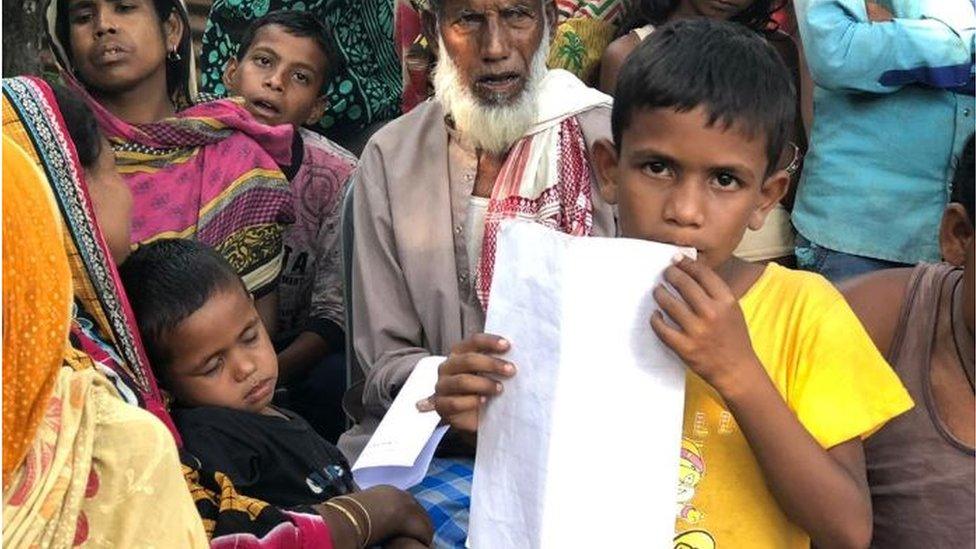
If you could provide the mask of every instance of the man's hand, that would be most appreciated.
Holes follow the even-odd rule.
[[[477,431],[480,407],[489,398],[502,392],[502,384],[491,376],[507,378],[515,374],[514,365],[493,355],[506,352],[511,345],[501,337],[488,334],[476,334],[454,346],[449,357],[439,368],[439,375],[435,390],[435,395],[417,405],[422,412],[434,409],[450,425],[458,430],[471,433]]]
[[[662,284],[655,288],[653,295],[661,310],[652,314],[651,325],[658,337],[682,359],[688,367],[725,396],[736,384],[741,383],[750,375],[762,371],[762,366],[753,349],[745,320],[737,299],[726,283],[711,269],[699,261],[684,257],[666,270],[663,278],[677,290],[677,296]],[[666,321],[662,311],[678,326],[673,326]]]

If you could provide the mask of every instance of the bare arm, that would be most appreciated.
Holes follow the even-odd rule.
[[[884,356],[888,355],[890,345],[897,327],[904,298],[912,272],[911,268],[881,270],[856,277],[841,284],[839,288],[845,299],[868,333],[875,345]]]
[[[277,320],[278,298],[277,289],[255,300],[255,306],[260,317],[270,337],[275,335],[277,327]]]
[[[395,542],[395,547],[428,547],[432,541],[433,531],[429,517],[417,501],[408,493],[390,486],[381,485],[362,491],[333,498],[326,503],[312,506],[328,524],[334,547],[338,549],[359,547],[388,546],[387,542]],[[353,521],[360,527],[359,531]],[[369,533],[368,539],[363,538]]]
[[[313,332],[305,331],[300,334],[288,347],[278,354],[279,370],[279,383],[286,384],[295,379],[300,377],[320,360],[328,355],[332,350],[324,339],[319,335]]]
[[[860,439],[849,440],[825,451],[800,423],[774,386],[758,361],[753,366],[739,365],[742,371],[754,372],[753,376],[742,376],[740,383],[720,391],[747,440],[760,465],[770,490],[785,513],[809,534],[814,544],[819,547],[866,547],[870,542],[872,531],[872,509],[866,478],[863,448]]]

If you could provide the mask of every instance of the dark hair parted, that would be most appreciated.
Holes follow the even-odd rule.
[[[628,3],[625,18],[618,35],[623,35],[637,28],[650,24],[656,26],[663,25],[679,6],[681,0],[634,0]],[[777,31],[777,26],[771,15],[781,9],[786,4],[786,0],[755,0],[745,9],[728,20],[747,27],[756,32],[764,33]]]
[[[87,104],[76,94],[60,84],[49,83],[71,139],[77,152],[79,161],[83,168],[89,169],[95,166],[102,149],[102,137],[95,117]]]
[[[281,27],[289,34],[296,37],[307,38],[314,40],[325,58],[325,70],[320,92],[325,93],[332,78],[344,68],[343,58],[339,53],[338,47],[334,39],[331,27],[328,22],[317,18],[311,12],[292,10],[279,10],[267,14],[252,22],[245,31],[238,46],[236,58],[240,61],[246,54],[250,48],[257,33],[260,29],[270,25],[276,25]]]
[[[164,384],[167,378],[165,369],[170,357],[164,341],[168,334],[219,292],[230,290],[247,292],[243,282],[226,260],[213,249],[196,241],[181,239],[160,239],[138,247],[118,269],[135,316],[153,370]]]
[[[190,88],[190,65],[193,54],[190,23],[188,17],[179,0],[151,0],[162,32],[163,24],[173,13],[181,20],[183,29],[181,38],[177,50],[180,60],[166,59],[166,72],[167,92],[176,109],[183,109],[193,104],[193,99]],[[56,40],[62,45],[68,61],[73,68],[72,50],[70,37],[69,0],[50,0],[57,2],[57,13],[55,23]],[[76,77],[83,81],[82,75],[75,73]]]
[[[767,176],[774,171],[794,121],[796,107],[795,93],[789,72],[778,53],[762,37],[735,23],[705,19],[688,19],[666,24],[657,29],[632,52],[621,70],[616,89],[612,111],[612,130],[614,142],[619,150],[623,133],[629,126],[635,112],[645,109],[669,108],[679,112],[687,112],[702,106],[709,114],[709,125],[719,124],[724,128],[736,126],[751,135],[764,135],[767,141]]]
[[[950,202],[963,204],[971,224],[976,223],[976,217],[974,199],[974,178],[976,178],[976,158],[975,160],[976,135],[970,135],[960,155],[952,181]]]

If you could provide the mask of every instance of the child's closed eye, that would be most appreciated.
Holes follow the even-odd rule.
[[[243,333],[241,340],[244,343],[248,345],[252,345],[258,342],[259,338],[258,330],[252,327]]]
[[[211,377],[217,374],[220,370],[223,365],[223,357],[217,357],[207,362],[203,370],[199,374],[200,376],[207,377]]]

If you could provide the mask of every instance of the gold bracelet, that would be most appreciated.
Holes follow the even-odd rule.
[[[366,525],[366,537],[363,543],[364,548],[372,536],[372,529],[371,518],[366,508],[359,502],[355,499],[351,497],[343,495],[333,499],[337,500],[348,501],[355,505],[363,514]]]
[[[359,523],[351,512],[344,507],[330,500],[323,503],[328,507],[334,508],[343,514],[353,526],[357,534],[357,543],[363,538],[363,530]],[[365,547],[365,542],[361,542],[360,547]]]

